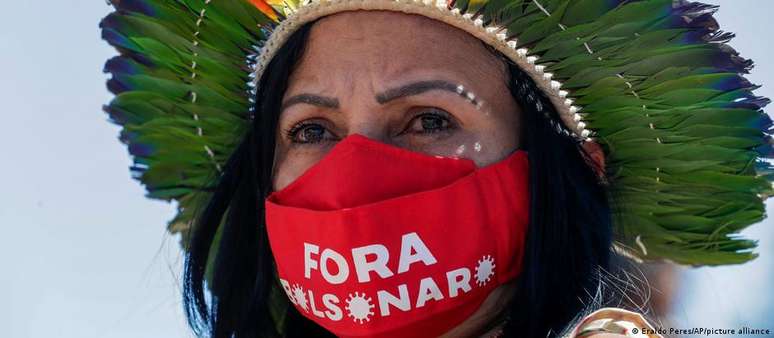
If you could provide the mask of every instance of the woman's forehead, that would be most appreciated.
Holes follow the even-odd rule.
[[[438,37],[442,36],[447,39],[455,39],[464,40],[469,43],[478,39],[455,27],[424,16],[393,11],[365,10],[356,11],[347,11],[334,14],[319,19],[312,27],[312,36],[325,32],[335,32],[337,36],[346,39],[360,39],[380,37],[370,34],[389,35],[406,38],[426,36],[431,37]],[[397,43],[402,43],[398,39],[393,39]]]
[[[484,78],[495,79],[497,75],[504,76],[504,65],[475,37],[450,25],[421,16],[387,11],[351,11],[336,14],[320,19],[312,28],[303,56],[294,74],[296,78],[310,76],[322,81],[330,75],[359,77],[365,72],[377,72],[378,77],[386,81],[403,77],[413,73],[445,73],[450,76],[470,81],[478,81]]]

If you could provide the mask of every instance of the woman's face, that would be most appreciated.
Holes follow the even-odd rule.
[[[312,27],[304,54],[290,78],[279,120],[273,181],[275,191],[284,188],[327,154],[336,143],[351,134],[359,134],[384,143],[427,154],[471,159],[479,166],[485,166],[505,158],[519,146],[520,110],[508,90],[505,64],[486,49],[480,41],[460,30],[425,17],[389,12],[360,11],[340,13],[321,19]],[[478,311],[446,335],[450,337],[468,336],[479,333],[507,303],[513,293],[513,285],[506,284],[499,287],[490,294]]]
[[[507,88],[506,65],[486,49],[479,40],[465,32],[428,18],[400,13],[376,11],[342,12],[322,19],[312,27],[304,54],[290,78],[279,120],[273,183],[275,191],[282,189],[325,156],[337,142],[352,134],[359,134],[384,143],[427,154],[471,159],[479,166],[486,166],[504,158],[519,146],[520,111]]]

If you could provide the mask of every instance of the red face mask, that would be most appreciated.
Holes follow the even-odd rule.
[[[517,151],[498,163],[479,169],[471,160],[429,156],[374,141],[354,134],[342,140],[318,163],[284,189],[270,195],[266,202],[266,217],[269,239],[282,286],[298,311],[336,335],[344,337],[431,337],[445,333],[472,315],[495,288],[514,279],[520,272],[528,220],[528,164],[525,151]]]

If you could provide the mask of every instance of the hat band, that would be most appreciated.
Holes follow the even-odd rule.
[[[305,24],[326,16],[342,12],[361,10],[381,10],[420,15],[445,23],[463,30],[491,46],[511,60],[533,80],[541,91],[550,99],[565,126],[570,130],[569,134],[580,140],[588,140],[592,132],[587,129],[580,112],[581,108],[574,104],[573,100],[568,97],[568,91],[562,89],[562,83],[554,79],[552,73],[546,72],[546,66],[538,64],[538,57],[530,54],[527,48],[518,46],[517,37],[508,35],[506,27],[494,25],[485,25],[481,14],[462,14],[459,8],[453,8],[444,0],[431,1],[395,0],[315,0],[307,1],[290,13],[273,31],[263,47],[255,67],[255,81],[257,82],[278,50],[295,31]]]

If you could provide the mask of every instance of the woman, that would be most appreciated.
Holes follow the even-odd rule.
[[[107,108],[136,159],[136,169],[153,197],[179,200],[182,212],[172,224],[172,230],[191,229],[186,245],[185,299],[191,325],[198,335],[215,337],[326,336],[374,337],[609,336],[632,335],[648,325],[638,314],[609,308],[585,316],[603,304],[598,291],[610,264],[611,248],[635,260],[664,258],[687,264],[728,264],[750,260],[753,243],[731,237],[734,232],[764,217],[761,200],[772,190],[759,157],[768,156],[768,119],[759,111],[765,100],[752,95],[753,86],[740,76],[751,65],[723,44],[730,37],[718,31],[707,5],[667,1],[556,1],[423,2],[378,0],[267,4],[261,1],[116,1],[117,12],[103,21],[103,36],[124,54],[108,62],[109,86],[119,96]],[[251,72],[257,84],[248,87]]]

